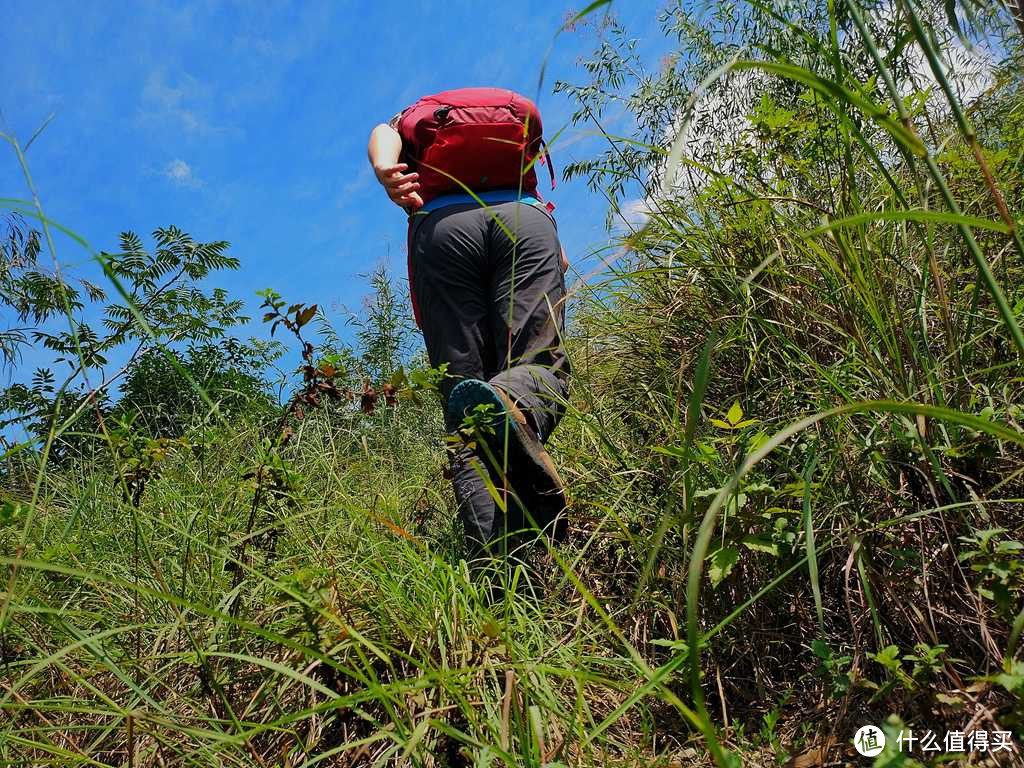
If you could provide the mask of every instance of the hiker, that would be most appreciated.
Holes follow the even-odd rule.
[[[448,434],[457,435],[465,417],[480,405],[491,405],[488,429],[475,448],[462,439],[450,452],[454,488],[464,526],[469,560],[494,553],[505,534],[536,527],[561,540],[565,530],[563,482],[543,445],[563,415],[570,367],[560,339],[564,324],[565,262],[550,204],[541,202],[534,166],[543,146],[540,116],[532,101],[511,91],[489,88],[464,88],[426,96],[371,131],[367,155],[389,198],[408,213],[408,268],[413,311],[432,367],[448,366],[440,391]],[[507,518],[488,490],[487,476],[507,503]],[[544,152],[554,189],[554,175],[545,146]]]

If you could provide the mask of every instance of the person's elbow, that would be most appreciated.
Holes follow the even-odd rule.
[[[378,123],[372,130],[370,136],[370,141],[373,142],[376,140],[390,143],[401,140],[400,135],[394,127],[387,123]]]

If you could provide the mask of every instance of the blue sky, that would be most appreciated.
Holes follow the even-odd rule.
[[[535,97],[541,62],[558,26],[587,2],[486,3],[469,1],[356,3],[302,2],[8,2],[0,32],[0,129],[26,140],[52,112],[55,116],[27,155],[47,215],[81,234],[97,250],[115,250],[119,231],[131,229],[145,238],[155,227],[175,224],[201,240],[229,240],[242,268],[211,281],[246,301],[248,313],[258,318],[242,335],[268,336],[259,322],[257,290],[272,286],[288,300],[321,304],[339,327],[344,323],[343,306],[356,307],[367,288],[357,277],[385,261],[398,276],[405,273],[404,215],[382,194],[366,162],[365,145],[371,127],[424,94],[465,85],[498,85]],[[564,245],[574,263],[605,242],[603,198],[577,182],[561,184],[551,196]],[[555,43],[539,101],[548,136],[567,122],[574,105],[550,89],[556,79],[585,82],[580,60],[595,48],[593,30],[564,32]],[[665,46],[655,21],[661,2],[620,1],[610,7],[649,51],[653,68]],[[0,197],[26,198],[25,184],[13,152],[0,145]],[[570,128],[553,151],[556,169],[596,151],[594,140],[579,140]],[[68,239],[59,239],[58,258],[72,274],[96,278],[86,253]],[[42,361],[29,354],[25,367]]]

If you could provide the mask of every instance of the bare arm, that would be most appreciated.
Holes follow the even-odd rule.
[[[408,168],[407,164],[398,162],[402,147],[402,141],[398,132],[389,125],[383,123],[376,126],[370,134],[368,146],[368,157],[378,180],[384,188],[392,202],[408,211],[418,209],[424,202],[417,191],[420,187],[417,173],[405,173]]]

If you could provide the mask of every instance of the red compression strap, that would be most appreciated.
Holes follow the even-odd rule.
[[[407,237],[407,248],[408,252],[407,261],[407,267],[410,295],[414,319],[418,329],[422,328],[419,309],[415,294],[413,283],[412,256],[413,249],[412,226],[413,220],[410,215]]]

